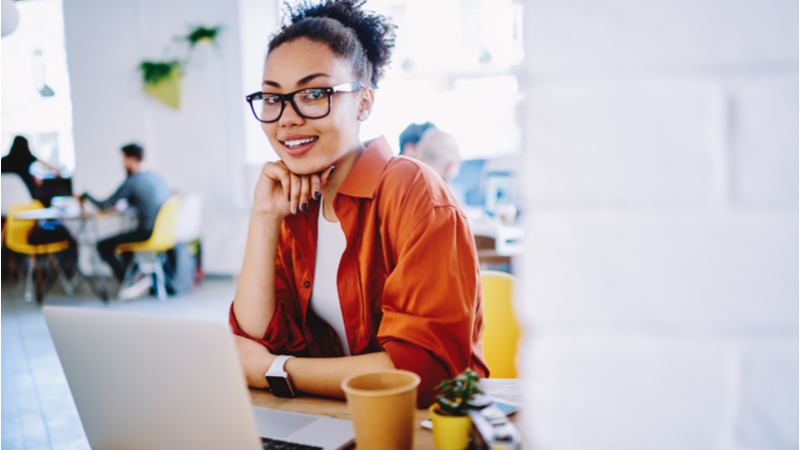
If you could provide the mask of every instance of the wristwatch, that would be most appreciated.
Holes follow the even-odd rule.
[[[273,362],[266,373],[265,377],[274,396],[280,397],[291,398],[296,397],[296,390],[288,373],[284,370],[284,366],[287,360],[294,357],[290,355],[279,355]]]

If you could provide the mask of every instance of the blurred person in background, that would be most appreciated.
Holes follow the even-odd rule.
[[[417,159],[423,162],[436,171],[449,186],[459,173],[461,162],[457,141],[452,135],[434,127],[427,130],[414,148],[414,152],[415,156],[407,155]]]
[[[112,269],[114,276],[121,282],[124,278],[126,267],[132,256],[128,253],[123,253],[119,259],[114,251],[117,246],[124,243],[139,242],[149,239],[152,234],[157,215],[162,205],[171,197],[171,191],[162,178],[157,175],[145,170],[143,163],[143,148],[136,144],[129,144],[121,148],[123,155],[123,162],[127,175],[126,179],[110,197],[104,200],[97,200],[87,193],[82,194],[80,199],[90,201],[101,210],[114,209],[120,200],[126,200],[129,206],[136,209],[137,225],[135,230],[116,235],[98,242],[97,247],[99,253],[102,258]],[[143,277],[128,288],[132,291],[120,297],[129,297],[138,295],[150,287],[150,280]]]
[[[40,201],[45,206],[49,206],[52,195],[42,188],[43,180],[35,176],[31,172],[32,166],[38,162],[43,167],[54,172],[55,176],[60,176],[59,169],[40,160],[33,155],[30,149],[28,140],[22,136],[16,136],[8,154],[0,160],[2,168],[2,173],[14,173],[20,177],[28,189],[32,198]],[[32,245],[43,245],[55,242],[67,240],[70,244],[66,250],[57,254],[61,268],[68,277],[72,276],[77,267],[77,246],[74,239],[60,221],[54,220],[39,220],[30,231],[28,237],[28,243]]]
[[[416,158],[417,152],[417,145],[425,132],[432,128],[435,129],[436,127],[432,122],[426,122],[422,124],[413,123],[406,127],[399,137],[400,155]]]
[[[40,189],[42,185],[43,181],[31,174],[31,166],[37,162],[46,168],[55,172],[56,176],[60,175],[58,168],[54,167],[47,163],[36,158],[31,152],[28,140],[22,136],[15,136],[10,152],[0,160],[0,164],[2,173],[15,173],[23,180],[33,198],[43,200],[46,206],[49,204],[49,199],[42,199]]]

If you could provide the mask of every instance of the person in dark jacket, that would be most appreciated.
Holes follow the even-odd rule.
[[[42,181],[33,176],[30,171],[30,166],[35,162],[39,162],[48,168],[54,170],[58,173],[58,169],[38,159],[31,153],[28,141],[24,136],[15,136],[11,149],[8,154],[0,160],[0,164],[2,173],[15,173],[23,180],[33,198],[39,198]]]

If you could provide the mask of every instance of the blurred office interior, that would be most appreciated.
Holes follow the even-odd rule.
[[[517,359],[524,406],[518,424],[530,449],[781,449],[798,447],[798,4],[784,0],[723,2],[708,0],[661,2],[518,0],[369,0],[366,6],[391,17],[398,27],[396,48],[390,70],[376,92],[376,109],[362,127],[363,140],[383,135],[398,153],[398,135],[408,124],[430,121],[456,137],[464,162],[454,187],[481,242],[482,268],[509,271],[517,278],[516,313],[526,332]],[[2,153],[7,152],[15,135],[27,136],[35,156],[59,168],[74,193],[108,197],[125,177],[118,149],[132,140],[143,145],[149,170],[159,173],[176,193],[201,196],[203,205],[199,234],[205,278],[194,291],[162,303],[150,297],[110,308],[225,321],[243,255],[252,193],[261,164],[276,157],[243,97],[259,89],[267,39],[279,27],[280,3],[276,0],[121,0],[3,0],[3,27],[15,25],[2,39]],[[87,448],[65,382],[37,307],[24,302],[15,282],[3,281],[3,448]],[[143,92],[141,61],[185,58],[177,109]],[[221,26],[216,39],[190,49],[175,39],[197,25]],[[104,308],[90,289],[71,299],[55,285],[46,302]],[[99,235],[115,234],[120,221],[100,221]],[[97,275],[97,269],[81,255],[82,270]],[[10,3],[19,22],[5,11]]]

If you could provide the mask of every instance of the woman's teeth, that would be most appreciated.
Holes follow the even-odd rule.
[[[308,144],[315,141],[318,137],[313,137],[309,138],[296,140],[286,141],[285,140],[284,144],[286,147],[293,148]]]

